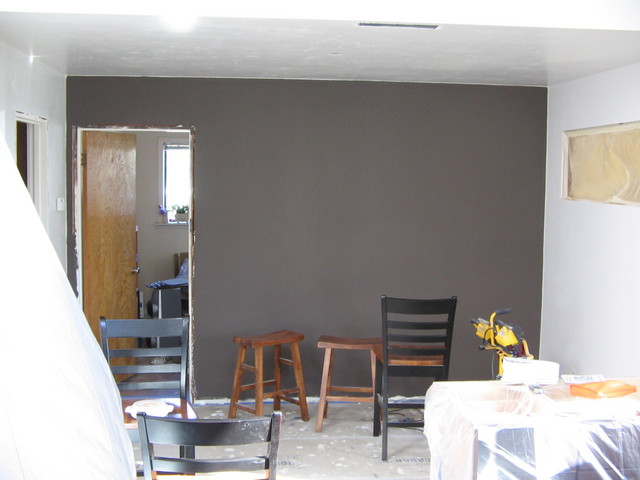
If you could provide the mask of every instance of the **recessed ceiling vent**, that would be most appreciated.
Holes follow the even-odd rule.
[[[439,25],[427,24],[421,24],[399,23],[395,23],[373,22],[359,22],[357,25],[361,27],[380,27],[403,28],[410,28],[427,29],[434,30],[439,28]]]

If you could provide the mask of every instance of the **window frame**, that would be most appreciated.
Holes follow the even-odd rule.
[[[581,201],[589,201],[606,204],[610,204],[640,206],[640,198],[636,191],[634,196],[634,185],[624,181],[625,177],[630,178],[637,178],[634,174],[640,167],[640,161],[633,161],[638,158],[640,150],[637,146],[640,138],[640,121],[623,123],[563,131],[563,161],[562,198],[566,200]],[[588,141],[588,147],[577,148],[581,141]],[[574,177],[579,179],[579,189],[574,186]]]
[[[188,135],[184,137],[162,137],[158,139],[158,205],[163,207],[166,210],[172,206],[166,204],[166,194],[165,190],[166,182],[166,172],[165,163],[167,146],[173,146],[187,149],[191,152],[190,139]],[[189,204],[191,211],[191,203],[193,188],[191,171],[189,172],[190,192],[188,198],[187,204]],[[162,222],[168,224],[180,224],[176,221],[169,221],[168,212],[163,215]],[[189,169],[191,169],[191,160],[189,163]]]

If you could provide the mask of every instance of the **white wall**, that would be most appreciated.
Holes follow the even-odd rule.
[[[549,88],[548,157],[547,163],[543,297],[541,336],[541,358],[560,362],[562,373],[601,373],[607,376],[637,376],[640,365],[640,207],[612,205],[562,199],[563,131],[573,129],[640,120],[640,63]]]
[[[20,112],[36,117],[43,117],[47,119],[46,167],[43,173],[45,178],[47,195],[44,201],[44,209],[40,213],[44,225],[62,265],[66,268],[66,212],[56,212],[56,197],[66,197],[65,187],[66,183],[65,172],[66,79],[64,75],[46,66],[36,58],[32,64],[27,55],[0,41],[0,132],[5,138],[12,154],[15,159],[16,139],[16,112]]]

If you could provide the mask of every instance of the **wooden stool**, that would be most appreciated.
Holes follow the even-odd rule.
[[[303,334],[288,330],[282,330],[267,334],[244,337],[236,336],[232,340],[239,345],[228,418],[236,418],[237,409],[241,409],[259,416],[263,416],[263,402],[265,398],[273,398],[273,410],[280,410],[281,400],[296,404],[300,407],[301,417],[305,422],[309,420],[302,366],[298,342],[304,339]],[[263,361],[263,353],[264,347],[274,346],[274,380],[264,380]],[[293,367],[296,384],[296,388],[282,389],[280,365],[288,365]],[[239,404],[240,391],[255,389],[255,408]],[[245,364],[246,348],[254,348],[254,366]],[[242,379],[244,371],[253,373],[255,377],[255,383],[242,385]],[[290,344],[291,359],[282,357],[282,344]],[[274,386],[274,392],[265,392],[263,388]],[[298,399],[291,397],[294,393],[298,393]]]
[[[324,348],[325,352],[317,419],[316,428],[316,432],[322,432],[323,422],[327,415],[328,401],[357,402],[374,402],[375,392],[376,350],[381,349],[381,338],[351,338],[327,336],[324,335],[319,337],[317,348]],[[371,387],[339,386],[333,386],[331,382],[332,358],[334,349],[355,350],[370,350],[371,373],[372,377],[371,382]],[[353,393],[366,394],[369,396],[343,395],[331,395],[331,392],[344,392]]]

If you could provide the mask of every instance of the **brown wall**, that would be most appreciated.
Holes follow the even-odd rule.
[[[314,345],[320,334],[364,336],[379,335],[379,298],[381,294],[421,298],[459,296],[451,379],[490,379],[492,354],[480,351],[469,320],[508,306],[515,310],[506,320],[524,326],[533,354],[537,354],[540,327],[546,124],[546,88],[358,82],[90,77],[68,78],[68,127],[103,124],[195,126],[195,197],[194,364],[198,398],[229,396],[235,352],[231,337],[286,328],[304,332],[303,358],[308,394],[318,395],[322,355]],[[350,358],[336,373],[337,380],[349,376],[367,382],[367,361],[363,356]]]

